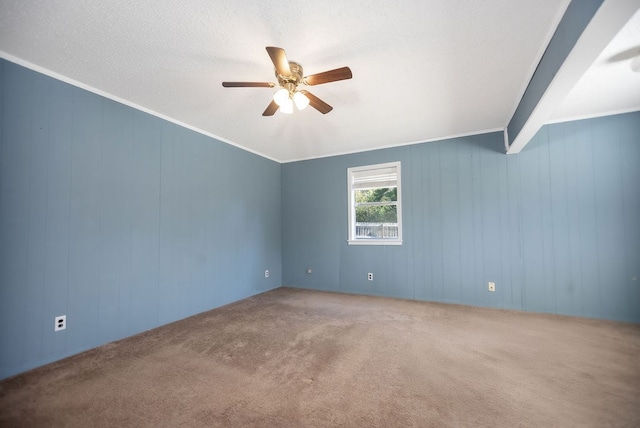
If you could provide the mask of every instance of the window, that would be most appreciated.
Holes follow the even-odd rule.
[[[353,245],[402,245],[401,208],[401,168],[400,161],[382,164],[348,168],[349,218],[349,233],[348,244]]]

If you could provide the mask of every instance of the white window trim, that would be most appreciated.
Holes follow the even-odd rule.
[[[402,245],[402,208],[401,185],[401,161],[386,163],[347,168],[348,188],[348,245]],[[352,186],[354,173],[364,171],[380,169],[396,167],[397,181],[397,201],[396,201],[398,221],[398,239],[355,239],[355,200]]]

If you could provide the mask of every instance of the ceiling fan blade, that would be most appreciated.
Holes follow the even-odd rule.
[[[352,73],[349,67],[342,67],[340,68],[304,77],[304,82],[308,85],[315,85],[337,81],[344,80],[352,78]]]
[[[222,82],[222,86],[225,87],[274,87],[275,85],[274,83],[266,82]]]
[[[299,92],[304,94],[308,98],[310,102],[309,104],[314,108],[323,114],[329,113],[333,108],[329,105],[308,91],[303,90]]]
[[[271,116],[275,114],[279,107],[277,103],[276,102],[272,100],[271,102],[265,110],[262,115],[265,116]]]
[[[291,76],[290,66],[283,48],[267,46],[266,49],[275,67],[278,74],[287,77]]]

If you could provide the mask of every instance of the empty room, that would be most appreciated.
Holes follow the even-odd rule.
[[[180,426],[261,427],[453,427],[640,426],[640,0],[400,0],[392,2],[350,1],[161,1],[0,0],[0,427]]]

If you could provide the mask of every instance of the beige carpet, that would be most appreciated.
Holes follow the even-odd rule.
[[[118,426],[138,427],[257,426],[285,427],[340,426],[354,427],[445,426],[640,426],[640,325],[459,306],[281,288],[129,338],[125,339],[0,382],[0,426],[77,427]]]

